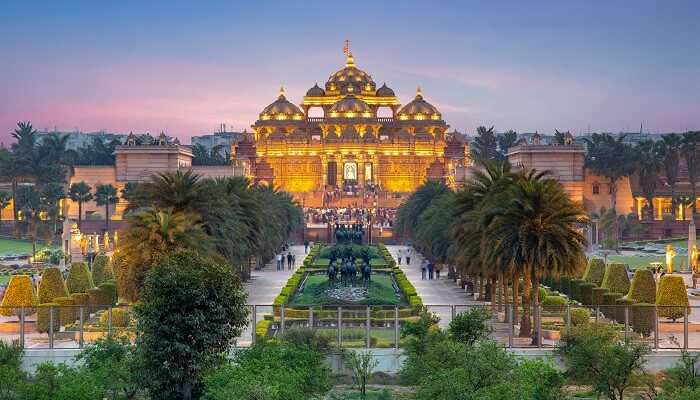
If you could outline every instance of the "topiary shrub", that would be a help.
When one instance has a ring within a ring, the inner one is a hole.
[[[601,308],[602,313],[609,319],[615,319],[617,309],[617,305],[616,301],[624,296],[620,293],[605,293],[602,297],[602,302],[603,306]]]
[[[61,272],[57,267],[51,267],[43,270],[38,287],[38,299],[39,303],[51,303],[55,298],[68,296],[68,291]]]
[[[597,287],[592,289],[592,305],[599,306],[604,304],[603,301],[603,295],[607,293],[609,293],[609,289]]]
[[[116,304],[117,300],[117,289],[115,281],[109,281],[103,283],[98,286],[98,288],[105,292],[104,295],[104,299],[108,301],[107,305],[112,305]]]
[[[60,316],[59,310],[60,304],[56,303],[46,303],[42,304],[39,304],[37,308],[37,331],[40,333],[48,333],[51,325],[51,313],[53,313],[53,333],[58,332],[60,328]]]
[[[656,303],[656,284],[653,272],[647,269],[639,269],[635,271],[627,297],[641,303]]]
[[[93,288],[88,290],[90,312],[96,312],[100,310],[106,309],[110,304],[111,297],[109,293],[99,288]]]
[[[538,302],[541,303],[542,303],[547,296],[547,292],[545,288],[541,287],[539,287],[538,294]]]
[[[590,320],[591,314],[589,310],[584,308],[572,308],[570,311],[570,322],[572,326],[579,326],[583,325],[588,324]]]
[[[552,295],[551,296],[547,296],[542,300],[541,305],[544,306],[563,306],[567,305],[567,299],[564,298],[560,296]],[[549,310],[552,308],[548,307],[545,309]]]
[[[667,275],[661,277],[658,288],[656,304],[658,306],[658,316],[671,319],[674,322],[684,315],[684,309],[688,307],[689,303],[685,284],[683,278],[678,275]],[[690,308],[687,312],[690,313]]]
[[[128,309],[124,308],[112,308],[112,327],[116,327],[121,328],[128,327],[131,323],[132,318],[131,313]],[[109,312],[105,310],[100,317],[100,323],[104,328],[108,327],[109,321]]]
[[[593,301],[592,294],[594,288],[596,288],[595,284],[588,282],[586,282],[579,285],[580,301],[583,305],[593,305]]]
[[[61,306],[54,311],[57,311],[59,316],[59,322],[60,326],[64,326],[71,323],[75,322],[77,314],[77,312],[74,306],[74,301],[72,297],[56,297],[53,302]]]
[[[574,300],[581,301],[580,298],[581,293],[580,292],[580,285],[584,283],[585,283],[585,281],[581,279],[572,279],[570,282],[570,289],[569,298],[570,298]]]
[[[567,276],[562,276],[559,281],[559,291],[564,293],[568,295],[570,295],[570,286],[571,278]]]
[[[71,295],[71,299],[72,297],[75,307],[75,311],[76,319],[80,319],[80,307],[78,306],[83,306],[83,321],[88,321],[90,309],[89,304],[89,295],[86,293],[75,293]]]
[[[20,316],[21,308],[24,307],[24,312],[25,316],[34,313],[33,307],[37,305],[38,301],[31,279],[28,275],[13,275],[10,279],[3,298],[0,309],[0,314],[4,316]]]
[[[625,265],[620,263],[609,263],[605,269],[605,273],[601,287],[607,289],[611,292],[620,293],[628,293],[630,286],[630,282]]]
[[[655,330],[655,320],[654,313],[655,305],[647,303],[639,303],[630,307],[630,317],[633,331],[637,332],[646,337],[647,337]]]
[[[71,265],[66,283],[69,293],[86,293],[90,289],[94,288],[95,286],[93,282],[91,274],[86,263],[82,262],[76,262]]]
[[[100,284],[110,280],[114,280],[114,274],[110,260],[108,256],[104,255],[99,255],[94,258],[92,265],[92,275],[94,284],[99,286]]]
[[[585,271],[582,279],[586,281],[594,284],[597,286],[601,286],[604,276],[606,270],[604,260],[598,257],[594,257],[589,260]]]
[[[619,323],[625,323],[625,309],[628,309],[632,305],[636,304],[637,302],[636,300],[629,298],[623,297],[616,300],[616,305],[617,305],[615,313],[615,320]],[[631,310],[629,315],[631,316]]]

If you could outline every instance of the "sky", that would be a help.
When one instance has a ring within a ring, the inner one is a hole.
[[[425,99],[438,107],[451,128],[470,133],[480,125],[521,132],[568,130],[577,135],[592,131],[638,131],[642,123],[645,132],[700,130],[700,1],[496,1],[292,1],[112,1],[4,1],[0,13],[0,142],[11,143],[10,133],[19,121],[31,121],[36,128],[90,131],[167,133],[188,143],[191,136],[212,132],[222,123],[237,130],[248,128],[284,85],[288,99],[298,105],[306,91],[317,82],[322,87],[330,74],[344,67],[343,43],[347,38],[357,66],[372,75],[378,86],[386,82],[406,105],[420,85]]]

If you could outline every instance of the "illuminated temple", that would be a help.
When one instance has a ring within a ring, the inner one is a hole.
[[[419,88],[414,99],[405,105],[401,105],[394,91],[385,84],[378,86],[370,75],[357,67],[351,53],[347,52],[345,67],[330,75],[323,88],[316,84],[308,90],[299,106],[288,100],[283,89],[276,100],[264,108],[253,125],[254,137],[233,146],[232,154],[237,160],[245,159],[250,162],[250,172],[256,182],[272,185],[303,199],[311,206],[318,202],[326,191],[333,190],[360,195],[369,189],[396,197],[413,191],[427,179],[452,180],[455,169],[468,163],[468,145],[460,133],[448,133],[448,126],[439,110],[425,99]],[[323,117],[310,117],[315,108],[321,109]]]

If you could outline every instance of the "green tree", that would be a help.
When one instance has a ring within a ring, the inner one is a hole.
[[[471,145],[471,150],[472,156],[475,160],[486,161],[493,161],[497,159],[498,149],[498,142],[494,131],[494,127],[487,128],[483,126],[479,126],[476,131],[477,135],[474,139]]]
[[[203,374],[206,370],[219,363],[230,348],[235,338],[240,335],[247,322],[249,311],[245,304],[247,295],[236,275],[225,265],[209,261],[189,251],[182,251],[171,255],[163,264],[150,270],[145,281],[140,303],[136,306],[138,337],[137,342],[143,369],[149,371],[150,377],[146,384],[153,399],[178,399],[189,400],[200,393]]]
[[[696,200],[696,189],[697,183],[700,173],[700,132],[694,131],[683,133],[680,148],[680,152],[686,163],[688,178],[690,182],[692,191],[692,198]],[[692,206],[693,215],[696,213],[696,201],[693,201]]]
[[[366,398],[366,386],[368,381],[371,377],[373,371],[379,363],[374,357],[371,351],[366,352],[351,352],[348,359],[346,362],[347,367],[351,370],[354,382],[359,387],[362,400]]]
[[[517,134],[514,130],[510,130],[503,133],[497,135],[498,151],[498,160],[506,160],[506,156],[510,148],[516,144],[517,140]]]
[[[661,152],[663,159],[663,168],[667,184],[671,187],[672,206],[674,218],[676,214],[676,199],[675,188],[678,181],[680,166],[680,162],[682,139],[680,135],[674,133],[667,135],[663,135],[661,143]]]
[[[652,217],[654,215],[653,208],[653,198],[656,193],[657,185],[659,174],[664,165],[663,150],[661,143],[656,142],[649,140],[644,140],[639,143],[636,148],[637,156],[637,169],[642,192],[650,208]]]
[[[91,201],[93,197],[90,186],[83,181],[71,184],[69,191],[69,196],[71,200],[78,203],[78,228],[81,229],[82,217],[82,204]]]
[[[49,361],[38,366],[36,371],[28,382],[21,386],[18,391],[20,399],[45,400],[93,400],[99,398],[101,391],[100,384],[92,375],[83,373],[78,369],[69,367],[64,364],[54,364]]]
[[[26,170],[24,167],[19,161],[16,155],[4,149],[0,149],[0,179],[5,180],[9,180],[11,183],[11,188],[13,208],[13,217],[14,221],[18,221],[18,214],[19,210],[17,206],[17,192],[20,182],[26,178]]]
[[[26,379],[26,375],[22,370],[21,366],[24,353],[22,346],[19,342],[15,342],[9,343],[5,341],[0,341],[0,399],[9,400],[15,399],[18,388],[22,386]]]
[[[121,399],[131,400],[136,398],[139,393],[144,391],[140,387],[144,378],[140,374],[136,353],[136,347],[125,337],[108,336],[103,339],[99,339],[95,342],[87,345],[83,351],[76,358],[83,363],[81,371],[94,377],[101,387],[101,394],[95,398],[116,400]]]
[[[32,257],[36,258],[36,243],[40,237],[46,235],[46,223],[41,219],[40,214],[43,210],[41,198],[40,194],[36,186],[19,186],[17,193],[17,206],[21,213],[21,224],[24,228],[24,234],[28,236],[32,242]]]
[[[116,204],[118,200],[117,191],[113,185],[109,184],[101,184],[96,186],[95,195],[95,201],[98,206],[105,206],[105,230],[109,232],[109,223],[110,219],[109,212],[109,206],[112,204]]]
[[[456,315],[449,324],[449,332],[452,338],[457,341],[471,346],[479,340],[486,339],[492,330],[488,322],[491,318],[491,313],[484,308],[478,307],[473,307],[469,311]]]
[[[633,173],[636,166],[636,156],[632,147],[624,142],[624,135],[619,135],[617,138],[607,133],[600,134],[594,133],[590,139],[586,139],[588,148],[585,162],[587,167],[608,178],[611,192],[611,208],[616,209],[617,201],[617,182],[623,177],[628,176]]]
[[[65,198],[64,186],[62,184],[53,182],[54,183],[49,183],[43,186],[41,192],[41,197],[49,219],[53,225],[52,231],[55,234],[59,233],[59,221],[61,213],[60,206],[60,200]]]

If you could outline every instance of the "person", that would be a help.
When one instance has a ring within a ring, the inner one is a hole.
[[[442,264],[438,263],[435,267],[435,276],[438,281],[440,278],[440,273],[442,268]]]
[[[284,253],[282,253],[281,256],[281,266],[280,270],[282,270],[283,271],[285,267],[285,261],[286,257]]]
[[[282,253],[278,254],[276,258],[277,258],[277,269],[278,271],[281,270],[282,262]]]
[[[293,260],[293,256],[291,252],[291,251],[287,254],[287,258],[288,270],[291,270],[293,265],[292,264]]]
[[[406,264],[409,265],[410,265],[411,255],[411,250],[410,246],[407,250],[406,257]]]
[[[434,266],[432,262],[430,261],[428,261],[427,270],[428,268],[428,279],[431,280],[432,280],[434,276],[433,269],[434,271]]]
[[[308,253],[309,242],[310,241],[306,240],[304,242],[304,252],[305,254]]]
[[[427,261],[425,260],[423,260],[421,264],[422,281],[426,279]]]
[[[296,255],[294,254],[292,254],[292,266],[295,267],[296,265]]]
[[[403,251],[401,249],[399,250],[398,251],[397,257],[398,259],[398,265],[401,265]]]

